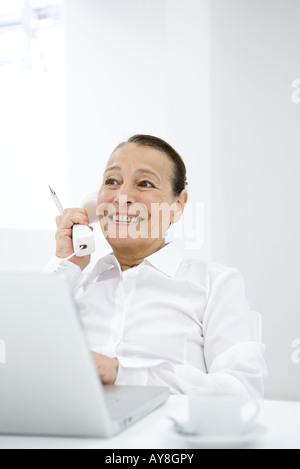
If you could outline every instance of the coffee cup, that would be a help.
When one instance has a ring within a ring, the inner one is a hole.
[[[259,402],[244,398],[240,398],[233,394],[220,392],[207,392],[195,391],[189,397],[189,421],[187,425],[190,432],[207,436],[238,435],[245,433],[251,430],[259,414],[260,409]]]

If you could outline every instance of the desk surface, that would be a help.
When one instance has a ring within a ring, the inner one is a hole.
[[[188,406],[187,396],[171,396],[167,404],[157,410],[116,437],[109,439],[90,439],[34,437],[0,436],[0,449],[78,449],[153,449],[192,449],[205,447],[187,441],[174,432],[173,424],[168,417],[173,416],[183,421],[187,416]],[[246,445],[245,448],[262,449],[300,449],[300,434],[299,430],[300,414],[300,402],[263,401],[261,405],[261,412],[258,423],[266,428],[266,432],[256,441]]]

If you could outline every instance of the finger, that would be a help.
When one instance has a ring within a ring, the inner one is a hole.
[[[66,237],[71,238],[72,238],[72,228],[67,228],[61,229],[61,228],[57,230],[55,234],[55,238],[57,241],[65,239]]]
[[[56,221],[57,229],[59,227],[62,221],[62,216],[58,216],[56,217]]]
[[[71,228],[74,224],[89,225],[89,221],[87,213],[84,209],[68,209],[64,211],[63,216],[61,220],[61,228]]]

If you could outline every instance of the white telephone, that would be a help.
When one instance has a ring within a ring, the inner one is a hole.
[[[92,232],[89,227],[85,225],[80,225],[78,224],[73,226],[73,231],[72,235],[74,251],[78,257],[83,257],[92,254],[95,250],[95,240]],[[96,192],[87,194],[81,201],[80,207],[87,211],[90,225],[100,220],[96,213],[98,193]],[[54,202],[62,215],[64,210],[54,190],[49,186],[50,191]]]
[[[95,245],[95,241],[93,233],[89,227],[85,225],[74,225],[73,228],[73,235],[72,233],[74,251],[78,257],[83,257],[92,254],[96,249]],[[82,200],[80,206],[87,211],[90,224],[96,223],[100,218],[96,215],[97,199],[98,193],[90,193],[85,196]]]

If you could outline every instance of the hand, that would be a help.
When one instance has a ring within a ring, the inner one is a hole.
[[[110,358],[104,355],[99,354],[94,352],[92,352],[93,357],[97,368],[98,372],[103,384],[114,384],[116,380],[118,372],[119,363],[117,358]]]
[[[56,240],[56,256],[63,259],[68,257],[74,252],[72,236],[72,228],[74,224],[78,224],[85,225],[89,226],[89,222],[87,212],[83,209],[75,209],[68,209],[64,210],[63,215],[56,217],[56,223],[58,229],[55,236]],[[91,256],[90,256],[81,257],[75,256],[69,260],[79,266],[83,271],[90,262]],[[91,231],[93,229],[90,227]]]

